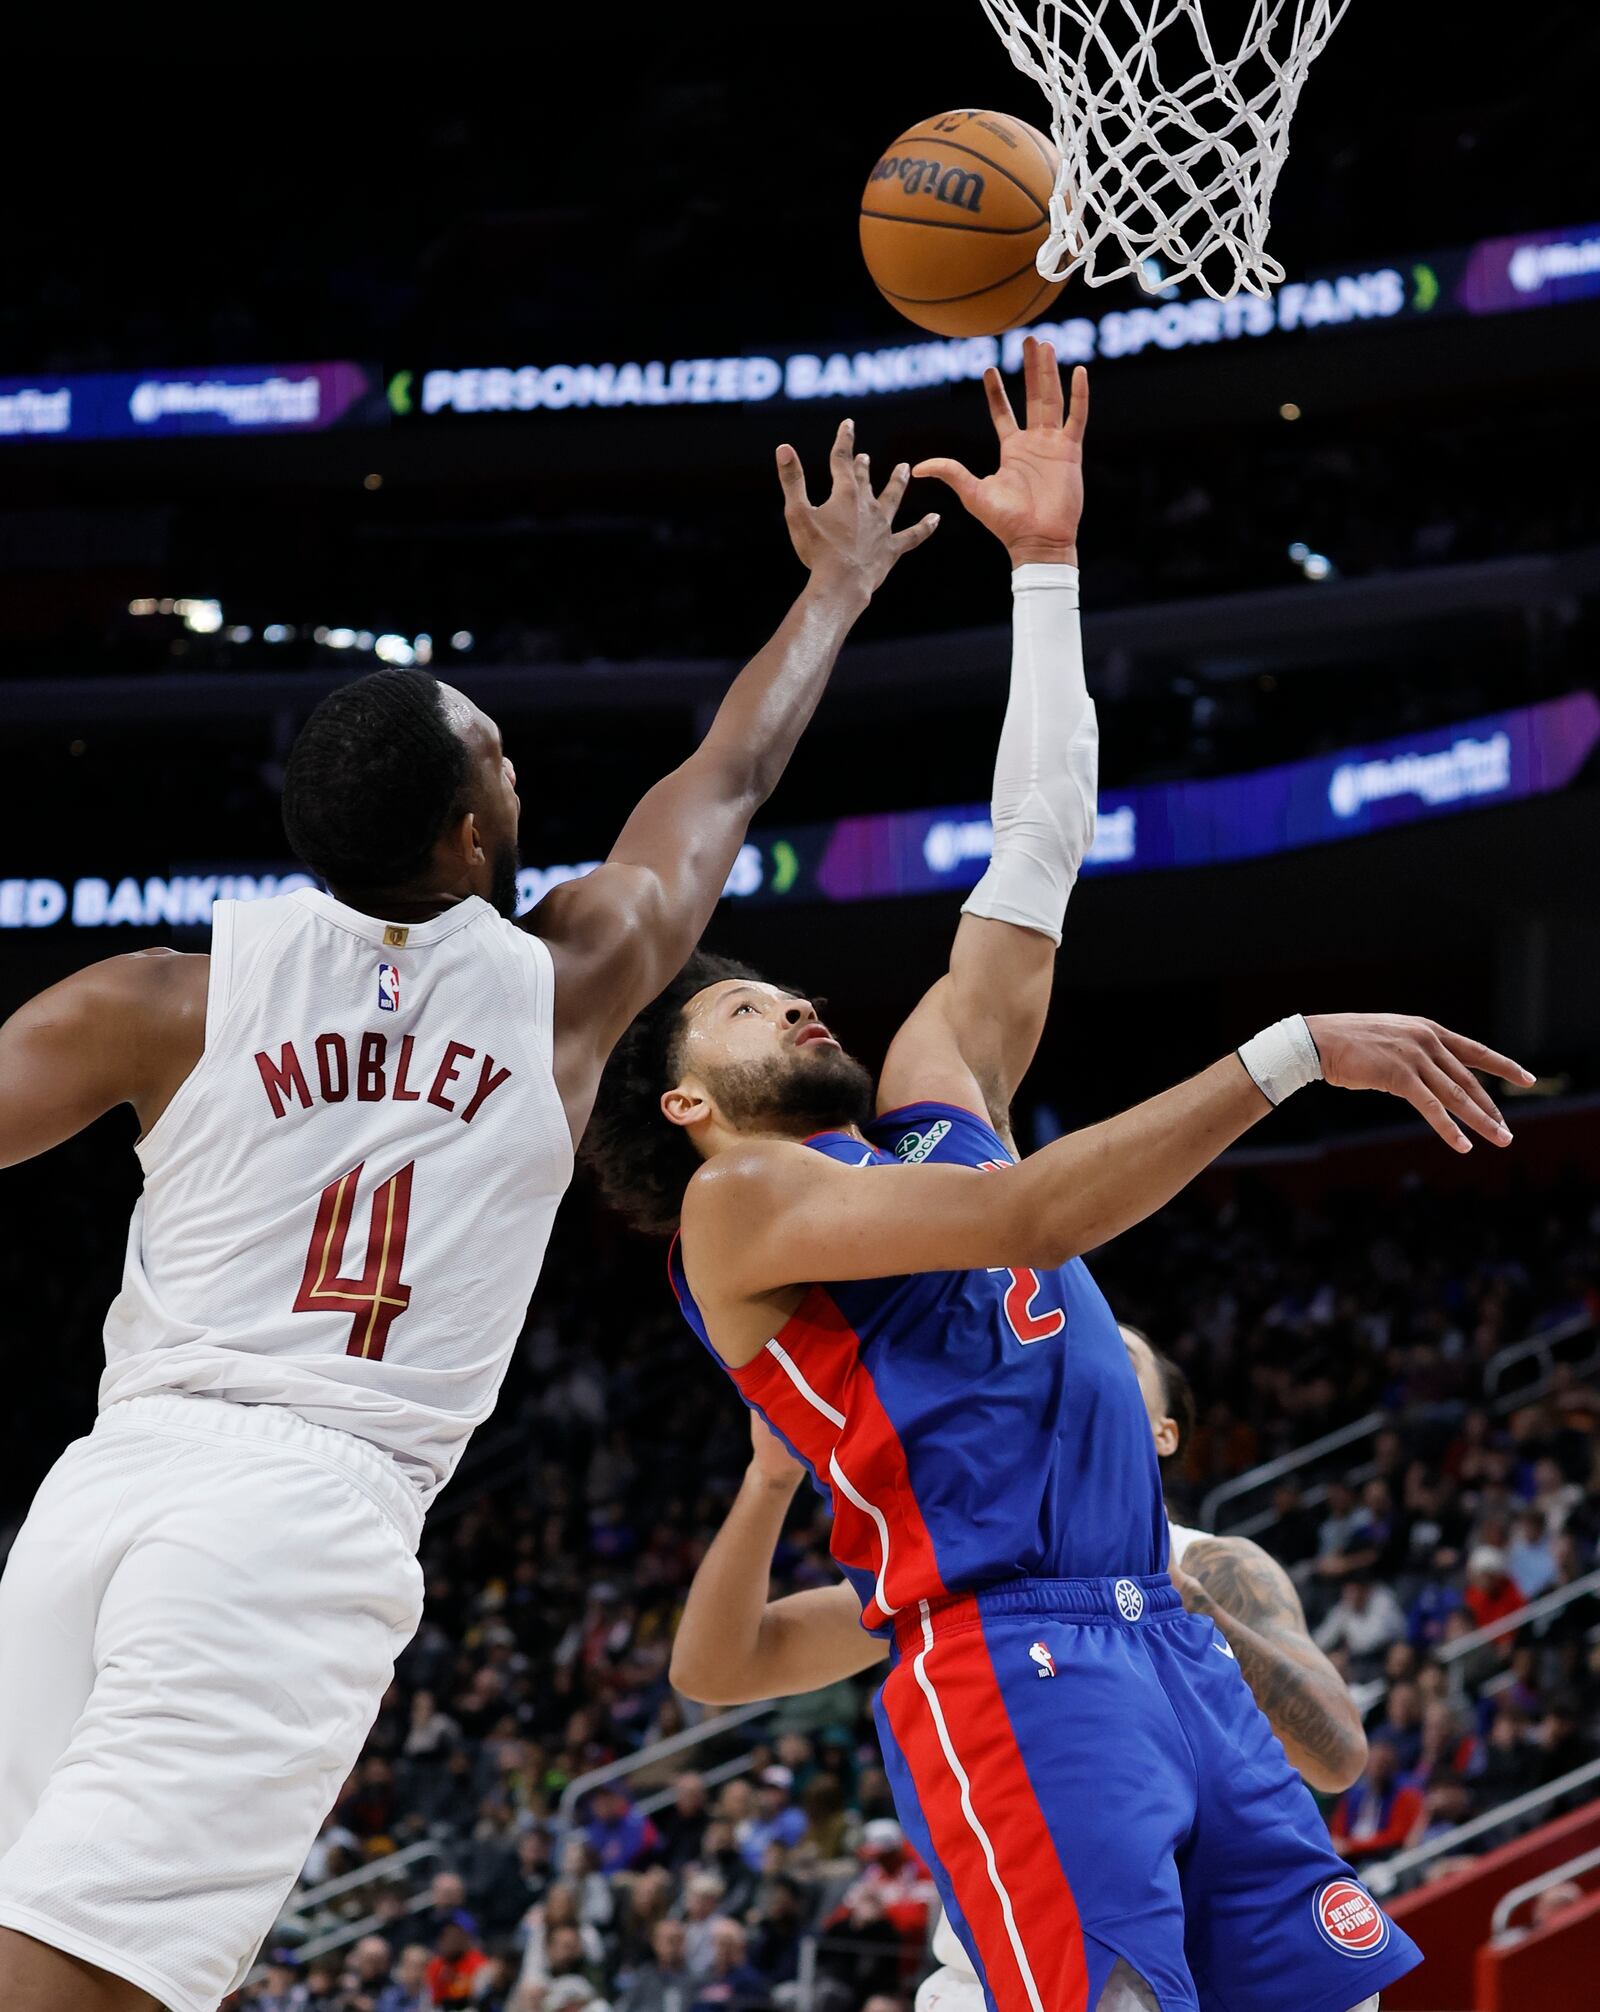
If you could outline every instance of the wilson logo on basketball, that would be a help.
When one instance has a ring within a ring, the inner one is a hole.
[[[1378,1953],[1389,1940],[1389,1921],[1371,1896],[1352,1879],[1340,1878],[1325,1883],[1314,1896],[1313,1909],[1319,1931],[1333,1948],[1353,1957],[1365,1957]]]
[[[926,194],[938,201],[976,213],[980,211],[985,184],[984,176],[974,170],[954,166],[932,159],[888,155],[878,161],[869,178],[869,183],[898,178],[907,196]]]

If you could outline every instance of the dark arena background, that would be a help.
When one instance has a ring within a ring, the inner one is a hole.
[[[1335,1838],[1429,1958],[1383,2002],[1424,2012],[1593,2006],[1600,1963],[1600,190],[1591,131],[1600,31],[1588,6],[1526,5],[1488,34],[1358,0],[1306,83],[1271,231],[1289,278],[1270,303],[1068,285],[1042,328],[1094,383],[1081,544],[1085,649],[1103,737],[1098,843],[1070,907],[1050,1028],[1015,1111],[1023,1151],[1164,1088],[1285,1013],[1362,1008],[1425,1013],[1517,1055],[1539,1078],[1506,1106],[1515,1146],[1456,1159],[1392,1101],[1312,1091],[1263,1125],[1166,1210],[1092,1259],[1110,1302],[1186,1369],[1199,1420],[1168,1490],[1181,1521],[1257,1537],[1284,1565],[1362,1709],[1371,1757],[1356,1789],[1322,1800]],[[320,695],[381,663],[426,665],[496,717],[519,773],[523,905],[598,858],[644,787],[685,754],[798,587],[771,456],[792,440],[816,485],[843,415],[879,467],[937,452],[991,465],[983,364],[1016,372],[1021,336],[947,343],[897,319],[862,269],[854,213],[867,169],[896,133],[951,103],[1048,118],[974,4],[925,9],[816,8],[782,22],[709,9],[680,37],[623,26],[540,48],[531,82],[427,75],[420,37],[404,85],[166,71],[100,103],[14,105],[4,134],[7,254],[0,298],[0,1009],[90,961],[153,943],[201,950],[216,895],[271,891],[295,873],[276,807],[287,746]],[[749,1458],[744,1409],[674,1314],[658,1249],[626,1233],[581,1179],[567,1200],[502,1398],[427,1525],[427,1616],[241,2004],[259,2008],[909,2012],[933,1924],[923,1870],[894,1843],[866,1681],[734,1714],[687,1704],[665,1674],[683,1593]],[[960,899],[981,870],[1010,643],[1005,559],[942,489],[914,482],[906,511],[944,520],[877,595],[798,754],[742,854],[708,941],[830,1001],[828,1021],[869,1064],[943,962]],[[0,1407],[0,1554],[61,1447],[88,1428],[137,1171],[124,1111],[0,1182],[6,1395]],[[829,1582],[825,1513],[804,1491],[776,1560],[782,1590]],[[686,1967],[662,1967],[663,1917],[685,1922]]]

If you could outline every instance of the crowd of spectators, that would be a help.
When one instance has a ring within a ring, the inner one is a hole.
[[[748,1769],[720,1782],[671,1760],[563,1806],[573,1780],[680,1730],[693,1716],[665,1679],[671,1633],[687,1582],[744,1463],[741,1408],[684,1348],[657,1295],[653,1263],[635,1272],[624,1245],[605,1253],[611,1289],[603,1322],[574,1286],[569,1238],[531,1320],[511,1404],[491,1433],[516,1470],[489,1488],[458,1483],[425,1538],[428,1614],[306,1868],[302,1889],[393,1858],[393,1876],[286,1910],[261,1977],[239,2001],[257,2012],[403,2012],[470,2003],[495,2012],[780,2010],[795,2001],[803,1937],[817,1935],[818,2004],[831,2012],[905,2012],[925,1946],[932,1889],[895,1823],[862,1681],[788,1704],[710,1753],[749,1753]],[[1366,1700],[1370,1758],[1360,1783],[1326,1807],[1338,1846],[1365,1870],[1600,1754],[1600,1601],[1592,1592],[1481,1642],[1475,1633],[1594,1572],[1600,1535],[1600,1391],[1584,1366],[1600,1304],[1600,1213],[1577,1186],[1519,1200],[1337,1197],[1295,1208],[1266,1187],[1185,1199],[1096,1265],[1119,1311],[1150,1326],[1185,1365],[1199,1395],[1199,1426],[1170,1485],[1175,1511],[1194,1515],[1211,1486],[1374,1407],[1390,1420],[1376,1435],[1277,1489],[1262,1539],[1294,1573],[1316,1636]],[[1484,1370],[1500,1347],[1540,1328],[1559,1336],[1556,1377],[1503,1404],[1487,1401]],[[777,1584],[792,1589],[828,1581],[825,1510],[803,1495],[777,1559]]]

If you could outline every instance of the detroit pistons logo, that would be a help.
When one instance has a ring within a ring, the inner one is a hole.
[[[1371,1897],[1355,1880],[1345,1877],[1325,1882],[1313,1897],[1313,1912],[1318,1930],[1326,1942],[1341,1953],[1356,1958],[1370,1957],[1382,1951],[1389,1939],[1390,1921]]]
[[[1057,1673],[1052,1653],[1043,1642],[1035,1641],[1028,1650],[1030,1658],[1037,1667],[1036,1673],[1039,1678],[1054,1678]]]
[[[1124,1578],[1117,1581],[1114,1588],[1114,1595],[1119,1612],[1125,1621],[1136,1622],[1142,1615],[1145,1603],[1142,1589],[1130,1579]]]

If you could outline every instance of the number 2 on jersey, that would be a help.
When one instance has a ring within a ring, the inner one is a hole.
[[[347,1353],[373,1360],[382,1359],[390,1327],[409,1305],[412,1287],[401,1280],[415,1162],[407,1163],[378,1187],[373,1196],[364,1272],[357,1279],[342,1276],[346,1241],[354,1214],[364,1161],[323,1190],[294,1310],[298,1312],[349,1312],[353,1317]]]
[[[1030,1269],[998,1267],[991,1270],[1005,1273],[1011,1282],[1005,1296],[1004,1309],[1008,1323],[1021,1344],[1025,1345],[1052,1338],[1061,1333],[1066,1325],[1066,1314],[1059,1309],[1050,1309],[1038,1314],[1033,1313],[1033,1303],[1042,1288],[1037,1271]],[[980,1171],[1000,1171],[1011,1163],[991,1160],[979,1163]]]

